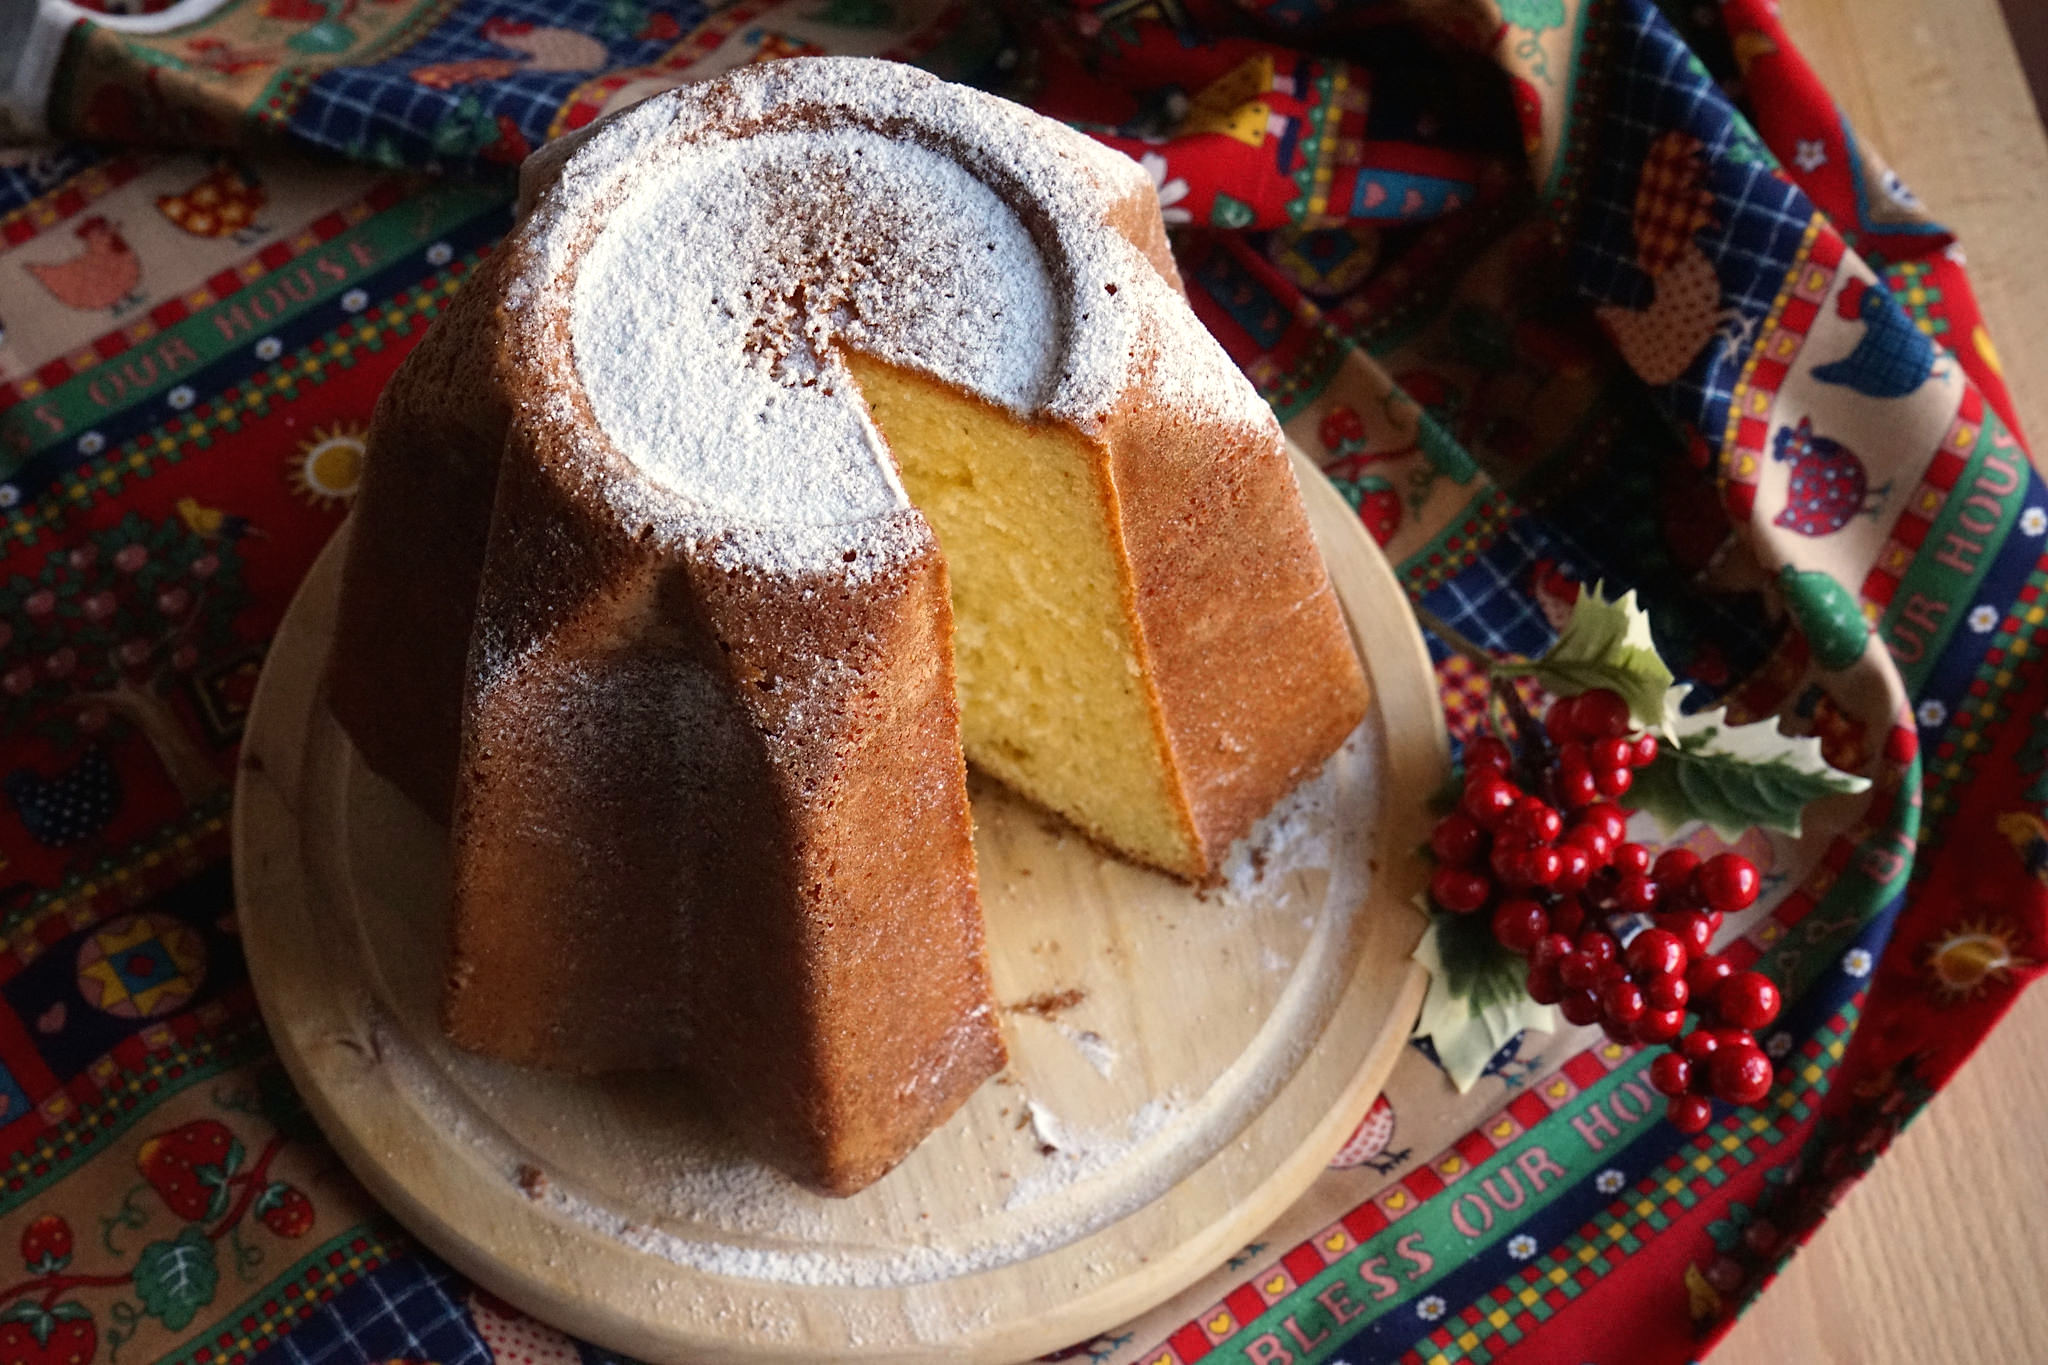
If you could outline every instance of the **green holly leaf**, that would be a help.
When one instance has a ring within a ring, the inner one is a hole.
[[[1537,1005],[1525,990],[1526,962],[1499,945],[1485,915],[1462,916],[1430,914],[1431,924],[1412,956],[1430,972],[1430,986],[1412,1036],[1430,1038],[1440,1064],[1460,1092],[1468,1091],[1483,1073],[1487,1062],[1512,1038],[1529,1028],[1555,1032],[1563,1022],[1554,1007]]]
[[[1825,761],[1818,738],[1784,736],[1773,718],[1746,725],[1729,724],[1722,707],[1692,716],[1678,714],[1674,703],[1674,721],[1655,761],[1638,771],[1622,803],[1651,815],[1670,833],[1691,820],[1704,820],[1722,838],[1731,842],[1755,825],[1799,837],[1803,809],[1825,795],[1863,792],[1871,785],[1867,779],[1837,770]]]
[[[219,1277],[214,1244],[198,1225],[188,1225],[177,1239],[149,1243],[139,1254],[133,1277],[136,1290],[146,1312],[159,1318],[168,1330],[181,1332],[214,1297]]]
[[[1595,583],[1582,591],[1559,637],[1542,657],[1533,661],[1511,660],[1493,666],[1497,676],[1530,676],[1561,698],[1603,688],[1616,692],[1628,703],[1632,717],[1642,726],[1670,732],[1669,698],[1675,678],[1655,651],[1647,613],[1637,604],[1633,590],[1611,601],[1602,595],[1602,585]]]

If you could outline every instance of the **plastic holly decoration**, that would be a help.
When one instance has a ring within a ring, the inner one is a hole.
[[[1745,1106],[1766,1098],[1774,1067],[1755,1037],[1778,1017],[1783,1002],[1773,981],[1711,952],[1725,923],[1757,902],[1763,881],[1754,863],[1730,851],[1704,859],[1682,846],[1658,850],[1632,839],[1627,806],[1645,810],[1668,830],[1700,817],[1732,839],[1737,818],[1797,833],[1799,809],[1814,796],[1868,785],[1826,767],[1812,742],[1778,736],[1775,725],[1729,726],[1723,717],[1681,718],[1671,676],[1654,652],[1646,619],[1629,596],[1609,602],[1595,589],[1583,594],[1557,644],[1539,660],[1489,660],[1493,733],[1468,742],[1463,772],[1429,840],[1431,931],[1417,954],[1436,976],[1417,1033],[1428,1033],[1455,1081],[1506,1040],[1512,1025],[1554,1027],[1551,1009],[1572,1025],[1597,1025],[1619,1043],[1663,1048],[1649,1067],[1652,1085],[1667,1097],[1667,1118],[1683,1132],[1699,1132],[1712,1120],[1712,1101]],[[1533,676],[1558,696],[1538,720],[1511,680]],[[1457,648],[1485,658],[1438,623],[1430,623]]]

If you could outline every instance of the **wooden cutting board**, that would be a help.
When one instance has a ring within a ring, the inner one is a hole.
[[[1234,852],[1224,887],[1204,893],[1114,860],[990,783],[973,785],[977,854],[1011,1065],[889,1176],[851,1199],[821,1199],[745,1159],[668,1076],[572,1079],[479,1060],[448,1047],[435,1026],[447,875],[442,831],[364,766],[326,709],[321,680],[334,620],[345,530],[318,560],[276,636],[247,729],[233,828],[238,905],[249,968],[279,1052],[333,1145],[365,1185],[421,1240],[489,1290],[566,1331],[651,1361],[1016,1360],[1090,1337],[1168,1297],[1239,1249],[1302,1192],[1340,1146],[1391,1070],[1418,1009],[1426,978],[1414,963],[1426,796],[1441,783],[1447,750],[1433,671],[1398,581],[1341,496],[1298,456],[1306,503],[1374,688],[1374,712],[1349,745]]]

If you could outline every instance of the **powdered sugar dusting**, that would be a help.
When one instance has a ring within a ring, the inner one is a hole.
[[[566,332],[574,363],[540,406],[567,429],[593,416],[637,481],[665,495],[654,499],[604,480],[606,491],[685,540],[709,540],[736,559],[780,573],[831,567],[851,548],[865,560],[888,559],[909,547],[897,522],[878,537],[876,520],[907,509],[902,487],[838,354],[850,348],[927,373],[1028,418],[1054,419],[1091,433],[1140,393],[1160,395],[1190,422],[1276,428],[1269,410],[1145,254],[1108,224],[1152,213],[1150,181],[1134,162],[1023,108],[890,61],[821,58],[764,64],[658,96],[604,123],[568,156],[518,237],[523,263],[506,294],[508,317],[533,331],[533,354],[555,355]]]
[[[1055,356],[1057,310],[1041,256],[1018,219],[993,192],[947,156],[862,129],[781,133],[691,147],[637,182],[581,263],[571,318],[576,358],[594,414],[619,447],[653,479],[717,512],[772,523],[848,524],[905,505],[904,493],[836,348],[844,344],[921,368],[1023,414],[1036,407]]]

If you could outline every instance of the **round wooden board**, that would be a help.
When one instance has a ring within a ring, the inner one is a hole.
[[[1343,752],[1234,851],[1223,887],[1204,893],[1116,861],[989,783],[974,784],[977,858],[1011,1065],[889,1176],[848,1200],[817,1198],[736,1154],[668,1077],[579,1079],[503,1066],[452,1050],[435,1026],[447,871],[441,830],[364,766],[326,708],[321,682],[338,592],[344,530],[316,562],[276,637],[249,721],[233,822],[237,898],[248,963],[276,1047],[331,1141],[366,1187],[430,1248],[507,1301],[588,1340],[653,1361],[1019,1360],[1105,1331],[1170,1296],[1231,1255],[1302,1193],[1339,1147],[1396,1061],[1426,984],[1414,963],[1426,795],[1441,783],[1447,748],[1433,673],[1404,593],[1343,498],[1297,454],[1305,501],[1374,687],[1374,713]]]

